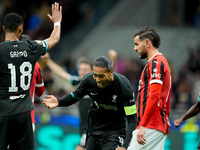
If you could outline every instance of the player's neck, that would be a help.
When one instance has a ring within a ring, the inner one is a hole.
[[[149,59],[153,57],[155,54],[159,53],[158,49],[151,49],[153,50],[149,50],[148,53],[147,59],[149,62]]]
[[[18,36],[13,32],[10,32],[6,33],[5,37],[5,41],[15,41],[19,40]]]

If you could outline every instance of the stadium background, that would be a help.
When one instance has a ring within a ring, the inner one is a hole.
[[[125,75],[131,82],[135,91],[136,91],[140,73],[147,60],[139,60],[137,55],[133,50],[134,45],[133,40],[133,34],[136,29],[148,26],[155,27],[161,37],[161,46],[159,49],[169,61],[172,71],[173,89],[171,101],[171,113],[170,117],[172,126],[170,135],[165,144],[165,150],[195,150],[199,139],[200,116],[199,115],[183,123],[177,130],[173,125],[173,120],[182,115],[197,99],[200,89],[200,47],[199,43],[200,15],[200,0],[195,0],[191,1],[187,0],[100,0],[57,0],[63,7],[62,36],[59,44],[50,51],[51,58],[69,72],[74,75],[77,75],[77,60],[81,57],[88,57],[92,59],[100,55],[107,55],[108,49],[114,49],[118,52],[118,56],[115,66],[115,71]],[[44,96],[36,98],[36,123],[35,142],[36,150],[73,150],[79,139],[79,117],[77,103],[67,108],[58,108],[50,110],[41,105],[41,100]],[[44,39],[49,36],[53,27],[52,23],[48,19],[45,14],[50,13],[50,8],[54,0],[37,0],[33,1],[21,0],[0,0],[0,9],[1,27],[3,17],[10,12],[15,12],[20,14],[24,19],[24,33],[30,35],[32,39]],[[45,84],[45,94],[53,94],[58,97],[71,92],[74,88],[68,83],[55,76],[47,67],[43,69],[43,76]],[[4,41],[4,34],[1,28],[0,33],[0,41]]]

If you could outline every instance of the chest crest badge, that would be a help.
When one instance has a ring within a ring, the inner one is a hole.
[[[116,101],[117,95],[113,95],[112,102],[116,103]]]

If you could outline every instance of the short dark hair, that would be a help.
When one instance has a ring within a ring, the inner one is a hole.
[[[160,37],[156,32],[155,29],[149,27],[145,27],[145,28],[137,30],[134,34],[134,37],[139,36],[139,38],[140,40],[149,39],[154,47],[159,48],[160,42],[161,44]]]
[[[81,65],[79,64],[84,63],[90,65],[92,71],[92,61],[90,59],[83,57],[78,60],[78,65]]]
[[[17,30],[18,26],[23,25],[23,18],[18,14],[14,13],[10,13],[8,14],[4,17],[4,21],[3,24],[5,28],[5,30],[9,32],[13,32]]]
[[[107,72],[111,72],[110,71],[112,68],[112,63],[110,59],[105,56],[100,56],[96,58],[93,63],[93,66],[97,66],[105,68],[106,67],[107,68]]]

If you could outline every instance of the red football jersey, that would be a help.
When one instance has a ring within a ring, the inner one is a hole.
[[[41,68],[39,63],[37,62],[36,62],[33,76],[32,81],[30,87],[30,92],[33,104],[34,106],[34,95],[36,94],[38,97],[42,95],[44,91],[45,87],[44,88],[44,84],[41,74]],[[35,123],[34,110],[32,110],[31,113],[32,118],[32,122]]]
[[[140,126],[140,121],[145,122],[145,120],[142,121],[144,118],[144,115],[148,115],[145,118],[148,118],[149,113],[145,113],[146,106],[150,96],[150,87],[149,89],[150,84],[154,83],[161,84],[162,86],[160,98],[158,102],[154,107],[156,108],[153,108],[154,112],[151,117],[147,123],[145,127],[157,130],[159,130],[167,134],[169,134],[170,128],[171,127],[169,119],[170,109],[170,101],[172,86],[171,76],[171,72],[167,61],[164,56],[160,53],[158,53],[151,58],[146,65],[143,70],[140,78],[139,83],[137,97],[137,104],[138,126],[137,128],[141,127]]]

